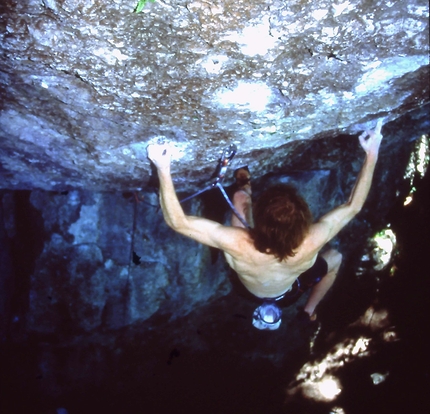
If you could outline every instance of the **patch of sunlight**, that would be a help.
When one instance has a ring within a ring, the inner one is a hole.
[[[317,401],[321,401],[328,402],[334,400],[336,396],[340,394],[341,390],[340,382],[337,378],[331,375],[328,375],[323,377],[320,381],[316,382],[308,380],[303,383],[302,390],[303,395],[307,398]]]
[[[174,141],[167,137],[163,135],[159,135],[151,138],[148,142],[142,143],[135,143],[130,145],[135,154],[142,156],[142,154],[146,154],[146,149],[148,145],[155,144],[168,144],[171,154],[172,161],[178,161],[183,158],[190,149],[189,143],[184,142],[180,142]]]
[[[311,353],[312,353],[315,345],[316,340],[320,332],[321,328],[321,324],[319,323],[317,328],[312,336],[311,336],[309,344],[309,348]]]
[[[241,33],[232,33],[224,39],[238,44],[242,53],[249,56],[264,55],[271,49],[275,48],[278,39],[272,35],[270,21],[268,16],[265,16],[260,19],[258,24],[246,26]]]
[[[404,175],[404,179],[409,180],[411,188],[410,192],[406,198],[404,202],[404,206],[409,205],[413,200],[413,195],[416,191],[416,189],[413,185],[414,178],[418,175],[421,178],[423,178],[427,170],[429,164],[430,156],[429,142],[429,138],[427,134],[424,134],[416,141],[414,149],[411,154],[407,168]]]
[[[251,82],[239,81],[237,85],[233,90],[227,89],[223,89],[217,92],[216,96],[216,100],[224,106],[241,106],[247,108],[252,111],[263,111],[268,103],[270,102],[272,95],[272,91],[266,84],[259,82]]]
[[[358,339],[353,348],[351,351],[352,356],[353,355],[356,355],[364,353],[367,350],[370,340],[371,339],[362,337]]]
[[[387,342],[393,342],[398,341],[400,340],[398,336],[397,332],[395,332],[393,327],[392,327],[383,332],[383,334],[382,336],[384,341]]]
[[[331,352],[327,354],[325,358],[319,361],[309,362],[304,365],[296,377],[296,381],[300,383],[298,386],[288,390],[288,394],[294,394],[299,388],[306,397],[312,399],[320,401],[332,401],[341,391],[341,385],[337,378],[332,375],[332,372],[349,362],[357,358],[370,355],[368,348],[370,342],[370,338],[360,337],[357,339],[346,339],[343,343],[337,344]]]
[[[386,378],[389,374],[389,372],[384,373],[386,374],[376,373],[374,373],[370,375],[371,378],[374,385],[380,384],[380,383],[384,382]]]
[[[341,407],[333,407],[330,412],[329,414],[345,414],[345,410]]]
[[[412,195],[408,195],[405,200],[404,202],[404,206],[408,205],[412,202],[413,198]]]
[[[386,328],[390,324],[389,318],[389,314],[387,310],[383,308],[381,309],[376,309],[372,304],[359,319],[350,326],[365,326],[369,328],[373,331]]]
[[[325,399],[329,400],[333,400],[341,391],[341,389],[340,384],[338,379],[332,376],[326,376],[320,381],[318,385],[318,389],[321,394]]]
[[[297,377],[298,380],[308,378],[314,381],[320,381],[323,376],[330,370],[334,368],[339,368],[356,356],[360,357],[369,355],[367,349],[370,342],[369,338],[361,337],[355,340],[350,338],[342,343],[336,345],[332,352],[330,352],[321,362],[308,363],[303,366],[302,371]]]
[[[375,346],[372,347],[372,341],[371,337],[361,336],[357,338],[348,338],[334,345],[324,358],[304,364],[294,380],[287,389],[287,397],[299,393],[310,399],[327,402],[335,400],[342,390],[341,382],[334,376],[336,372],[347,364],[360,358],[371,356],[376,351]],[[399,340],[393,326],[389,326],[388,312],[384,309],[377,310],[371,305],[362,316],[349,326],[353,328],[360,327],[365,327],[373,332],[380,332],[382,339],[387,342],[395,341]],[[369,374],[374,384],[381,382],[388,376],[388,373],[377,373]],[[345,414],[344,410],[340,407],[332,407],[330,414]],[[374,334],[372,338],[376,338]]]
[[[415,70],[424,65],[428,64],[428,55],[417,55],[415,56],[399,56],[392,58],[388,58],[381,61],[372,62],[364,67],[365,72],[358,81],[358,83],[355,88],[355,92],[358,94],[367,94],[378,89],[389,89],[390,81],[401,77],[407,73]]]
[[[201,65],[206,71],[209,74],[219,74],[223,70],[225,65],[228,61],[229,60],[228,56],[222,55],[208,55],[210,56],[205,56],[204,58],[197,61],[196,63]]]
[[[394,326],[390,326],[390,320],[388,310],[384,308],[378,309],[377,310],[372,304],[359,319],[355,322],[350,325],[352,327],[365,327],[369,328],[372,332],[381,331],[381,337],[384,342],[394,342],[399,340],[398,335],[396,331]],[[358,342],[356,345],[357,346],[361,345]]]
[[[416,168],[418,173],[420,174],[421,178],[423,178],[425,174],[429,164],[429,157],[430,159],[429,150],[429,142],[428,135],[424,134],[421,137],[416,146],[417,158]]]
[[[394,233],[391,229],[387,228],[376,234],[372,240],[374,247],[372,252],[372,256],[376,263],[374,266],[374,270],[381,270],[385,268],[390,261],[392,257],[394,250],[396,246],[396,237]]]

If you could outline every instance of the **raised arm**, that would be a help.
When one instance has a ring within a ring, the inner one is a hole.
[[[347,203],[336,208],[322,217],[318,222],[313,225],[313,231],[316,232],[312,236],[317,244],[323,245],[336,236],[341,229],[352,220],[355,216],[362,208],[370,190],[374,172],[377,161],[380,145],[382,138],[381,132],[382,124],[382,120],[379,120],[374,131],[366,131],[359,136],[359,141],[366,154],[366,157],[354,187]]]
[[[164,218],[167,224],[174,230],[203,244],[221,249],[229,253],[233,254],[237,248],[237,241],[240,229],[224,226],[216,222],[206,219],[185,214],[175,192],[170,170],[171,158],[171,151],[169,145],[165,144],[163,145],[149,145],[147,150],[149,159],[153,162],[156,167],[160,183],[160,202]]]

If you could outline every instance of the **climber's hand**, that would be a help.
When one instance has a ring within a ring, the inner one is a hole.
[[[147,153],[148,157],[154,164],[158,169],[169,169],[171,161],[171,149],[169,144],[150,144],[147,148]]]
[[[359,136],[359,140],[362,147],[367,155],[378,155],[380,145],[382,138],[381,129],[383,120],[379,119],[376,126],[374,130],[365,131]]]

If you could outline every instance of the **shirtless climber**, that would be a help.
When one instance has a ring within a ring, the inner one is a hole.
[[[233,203],[239,213],[250,223],[253,217],[254,223],[252,228],[246,229],[240,221],[233,217],[231,227],[204,218],[185,215],[176,195],[170,172],[171,152],[168,144],[148,145],[148,157],[156,166],[160,182],[160,203],[166,223],[174,230],[201,243],[222,250],[228,263],[237,273],[240,280],[247,290],[262,301],[262,305],[255,310],[253,324],[259,329],[277,329],[281,321],[281,312],[277,304],[278,300],[294,295],[308,287],[312,288],[304,310],[311,320],[315,319],[315,309],[334,282],[341,263],[342,255],[332,248],[319,255],[320,250],[345,227],[361,209],[369,192],[382,138],[381,132],[382,120],[379,120],[374,131],[367,131],[360,135],[359,141],[366,154],[364,163],[348,201],[326,214],[316,222],[312,224],[308,206],[292,187],[279,185],[268,189],[260,197],[251,210],[251,189],[249,181],[249,174],[246,169],[239,169],[236,173],[236,179],[240,187],[233,197]]]

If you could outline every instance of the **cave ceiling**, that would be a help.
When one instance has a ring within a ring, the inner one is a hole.
[[[3,0],[0,6],[0,188],[18,189],[35,188],[58,191],[73,188],[101,191],[134,190],[148,186],[152,171],[145,154],[148,143],[166,141],[175,143],[173,171],[176,183],[183,189],[195,190],[210,176],[223,149],[233,143],[239,151],[232,166],[248,165],[255,175],[261,176],[280,163],[286,163],[298,142],[355,133],[372,125],[383,116],[387,122],[429,102],[428,2],[424,0],[395,1],[349,0],[336,2],[291,0],[284,1],[240,0],[201,1],[161,0],[146,3],[141,12],[136,13],[137,0]]]

